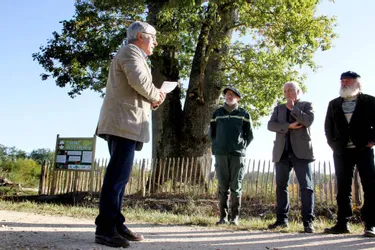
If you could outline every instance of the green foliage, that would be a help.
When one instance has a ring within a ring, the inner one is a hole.
[[[43,160],[53,162],[54,152],[54,151],[44,148],[40,148],[42,149],[37,149],[32,151],[29,156],[32,159],[39,164],[42,164]]]
[[[53,39],[48,40],[48,45],[44,47],[40,47],[40,52],[32,55],[34,60],[37,60],[44,68],[48,74],[41,74],[42,79],[46,80],[50,77],[56,78],[56,83],[60,88],[70,84],[72,89],[69,93],[71,97],[81,93],[81,91],[88,88],[92,90],[100,92],[104,85],[108,74],[108,69],[112,53],[118,50],[121,45],[126,33],[125,27],[135,19],[142,19],[140,15],[145,10],[136,5],[129,8],[110,9],[110,11],[99,11],[90,1],[78,0],[76,3],[76,13],[73,19],[62,21],[63,29],[61,33],[53,32]]]
[[[135,20],[148,20],[158,29],[158,46],[154,52],[159,55],[167,52],[177,56],[179,74],[179,78],[189,78],[193,70],[193,57],[198,47],[198,36],[208,27],[209,36],[204,41],[208,47],[203,53],[206,59],[212,53],[219,50],[224,46],[229,48],[229,52],[221,55],[218,59],[225,64],[221,79],[217,79],[217,86],[234,85],[244,93],[243,103],[250,111],[255,125],[259,125],[259,119],[269,113],[272,106],[282,98],[282,85],[287,81],[295,80],[303,85],[305,76],[298,71],[304,65],[316,71],[317,67],[312,58],[317,50],[325,51],[330,48],[336,35],[333,31],[335,24],[335,17],[317,16],[316,9],[320,1],[312,0],[299,1],[291,0],[270,1],[266,0],[250,1],[246,0],[232,1],[166,1],[155,3],[150,1],[100,0],[91,1],[77,0],[75,16],[70,20],[62,22],[63,28],[60,33],[54,32],[46,46],[40,47],[40,51],[33,54],[33,59],[39,62],[47,72],[42,75],[42,79],[55,78],[57,86],[64,87],[70,85],[71,89],[69,94],[72,98],[87,88],[101,93],[106,82],[111,55],[119,49],[125,37],[127,25]],[[226,21],[230,9],[237,9],[236,21],[232,24]],[[229,30],[234,31],[238,38],[226,39],[221,36]],[[223,19],[227,25],[221,25]],[[209,75],[216,72],[204,72]],[[157,12],[156,16],[148,15]]]
[[[20,184],[24,187],[37,187],[39,183],[41,168],[41,164],[44,160],[51,161],[53,160],[54,152],[48,149],[37,149],[33,150],[30,154],[22,150],[20,150],[15,147],[8,147],[0,144],[0,177],[6,178],[15,183]]]
[[[0,164],[8,160],[23,159],[27,158],[27,154],[25,151],[17,149],[16,147],[7,147],[1,144],[0,145]]]
[[[20,184],[24,187],[37,187],[39,183],[41,168],[34,160],[30,159],[18,159],[14,161],[7,161],[0,166],[0,172],[2,176],[10,180],[15,183]]]

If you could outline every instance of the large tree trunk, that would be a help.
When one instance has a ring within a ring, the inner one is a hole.
[[[153,162],[152,174],[151,181],[146,182],[151,185],[150,190],[153,192],[157,191],[164,181],[161,181],[172,177],[164,171],[165,178],[160,178],[161,169],[164,165],[160,160],[160,159],[164,162],[164,158],[179,157],[183,154],[180,149],[182,130],[182,116],[181,93],[181,89],[178,85],[175,90],[168,94],[163,104],[156,110],[152,112],[152,158],[157,160]],[[161,48],[162,54],[160,55],[155,54],[151,56],[153,82],[159,89],[164,81],[178,81],[179,77],[178,62],[175,47],[171,46],[168,47],[164,46]],[[156,15],[167,1],[151,1],[148,5],[149,11],[148,18],[148,22],[157,28],[158,26]],[[175,172],[179,167],[180,166],[175,166]]]
[[[181,155],[180,147],[181,135],[182,110],[181,103],[181,89],[178,85],[175,90],[168,94],[163,104],[156,110],[152,112],[152,158],[158,158],[177,157]],[[163,51],[161,55],[151,55],[153,83],[159,88],[164,80],[173,81],[178,81],[179,77],[178,62],[176,56],[176,50],[173,46],[167,47],[164,46],[160,49]],[[148,5],[149,11],[148,18],[148,22],[157,28],[158,25],[156,16],[164,4],[165,4],[169,1],[151,1]]]
[[[229,6],[219,6],[217,10],[214,12],[214,16],[208,14],[208,18],[210,18],[202,28],[193,62],[188,91],[184,106],[183,119],[183,139],[182,152],[187,156],[202,157],[200,156],[211,157],[211,145],[208,135],[209,125],[213,111],[217,108],[223,85],[224,74],[223,65],[221,58],[228,53],[228,45],[223,41],[231,41],[232,33],[230,27],[236,19],[236,10]]]
[[[188,90],[185,101],[183,115],[183,138],[181,148],[184,156],[191,157],[200,157],[202,160],[195,167],[199,169],[196,173],[203,174],[205,181],[209,178],[211,167],[211,144],[208,133],[210,121],[214,110],[218,107],[218,105],[223,85],[224,74],[222,58],[228,53],[228,43],[231,39],[232,35],[232,31],[229,27],[234,23],[237,18],[236,9],[230,6],[219,6],[215,11],[207,10],[212,13],[207,15],[208,19],[202,27],[194,57]]]
[[[209,124],[213,111],[217,108],[222,87],[223,72],[222,65],[220,58],[228,53],[228,47],[222,41],[230,41],[233,32],[227,27],[236,20],[236,11],[228,6],[220,6],[215,11],[209,10],[212,13],[207,15],[207,20],[202,27],[194,57],[191,74],[183,111],[181,107],[181,89],[179,88],[168,94],[164,104],[161,105],[158,110],[153,112],[152,122],[153,140],[153,158],[161,159],[175,157],[185,157],[185,164],[187,157],[201,157],[204,161],[199,161],[194,166],[199,169],[195,173],[202,174],[206,180],[211,170],[211,143],[208,137]],[[178,74],[177,63],[173,46],[168,48],[163,48],[163,52],[162,56],[152,56],[152,71],[154,84],[159,87],[164,80],[178,80]],[[148,21],[157,27],[155,16],[161,5],[153,3],[149,10]],[[159,161],[154,165],[153,174],[158,174],[160,171]],[[157,190],[157,187],[164,183],[158,182],[152,184],[152,190]],[[181,161],[179,166],[175,166],[176,171],[181,171]],[[185,165],[185,172],[188,167]]]

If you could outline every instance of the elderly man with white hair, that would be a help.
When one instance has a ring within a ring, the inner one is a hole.
[[[369,237],[375,237],[375,171],[373,147],[375,143],[375,97],[368,95],[362,93],[360,75],[352,71],[341,73],[341,79],[340,97],[333,99],[329,104],[327,111],[325,122],[325,132],[328,144],[332,149],[338,188],[337,199],[338,211],[337,222],[333,227],[325,229],[326,233],[340,234],[343,233],[350,233],[348,222],[352,214],[352,197],[351,190],[354,168],[357,167],[364,192],[364,203],[361,210],[362,217],[365,224],[364,236]]]
[[[127,28],[127,36],[128,44],[122,47],[114,57],[111,63],[106,88],[106,93],[100,113],[96,134],[107,141],[110,154],[110,159],[104,179],[99,202],[99,214],[95,220],[96,228],[95,239],[96,243],[114,247],[129,247],[129,241],[143,241],[143,236],[128,229],[124,223],[125,218],[121,211],[123,197],[125,188],[131,174],[135,150],[141,150],[143,144],[150,140],[149,118],[151,109],[157,108],[165,99],[165,93],[156,88],[152,82],[152,78],[146,58],[153,53],[153,48],[157,45],[155,28],[144,22],[135,22]]]
[[[313,107],[311,102],[301,101],[299,97],[301,91],[296,82],[288,82],[284,84],[284,95],[287,103],[276,106],[268,123],[268,129],[276,134],[273,151],[273,162],[275,162],[276,180],[276,196],[277,202],[276,215],[277,217],[276,222],[268,226],[269,229],[288,228],[288,217],[290,206],[288,190],[288,184],[290,179],[292,168],[294,168],[300,187],[302,208],[302,217],[305,233],[314,233],[313,223],[314,217],[314,197],[311,164],[314,160],[310,128],[314,120],[314,114]]]

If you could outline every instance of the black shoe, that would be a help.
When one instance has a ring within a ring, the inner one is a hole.
[[[126,225],[122,224],[116,227],[118,233],[124,238],[130,241],[143,241],[144,239],[144,238],[142,234],[132,232],[131,230],[126,227]]]
[[[215,224],[218,225],[223,225],[228,224],[228,220],[226,218],[222,218]]]
[[[121,236],[120,234],[116,233],[115,233],[111,236],[96,234],[95,237],[95,243],[112,247],[121,247],[126,248],[130,246],[129,241]]]
[[[270,224],[268,227],[268,229],[275,229],[288,228],[288,223],[283,221],[277,221],[273,224]]]
[[[312,222],[306,222],[302,223],[304,224],[304,232],[307,233],[314,233],[315,231],[314,227]]]
[[[337,224],[330,228],[326,228],[324,231],[324,233],[331,234],[343,234],[350,233],[349,223],[335,223]]]
[[[375,237],[375,227],[367,227],[366,225],[364,235],[366,237]]]

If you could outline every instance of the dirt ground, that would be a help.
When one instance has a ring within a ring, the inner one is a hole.
[[[282,233],[262,231],[238,231],[227,229],[190,226],[165,226],[146,224],[128,224],[131,229],[144,234],[145,238],[144,242],[132,242],[129,249],[150,249],[154,250],[181,249],[189,249],[193,250],[208,249],[220,250],[229,249],[253,249],[266,250],[289,249],[305,249],[309,250],[326,249],[375,249],[375,239],[353,234],[342,236],[318,234],[290,233]],[[47,216],[38,214],[9,211],[0,211],[0,249],[65,249],[84,250],[115,249],[102,246],[94,243],[94,232],[95,228],[91,220],[57,216]]]

